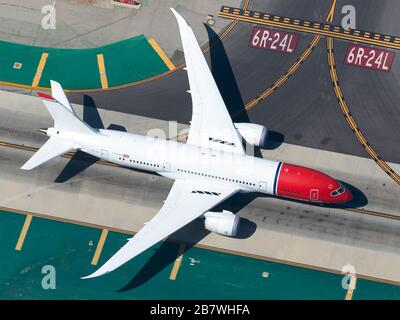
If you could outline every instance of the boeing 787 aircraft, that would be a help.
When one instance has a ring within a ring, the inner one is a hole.
[[[51,82],[52,95],[38,93],[54,120],[54,127],[41,130],[51,138],[21,168],[25,170],[30,170],[54,158],[72,150],[80,150],[99,158],[127,167],[150,171],[175,180],[171,190],[161,209],[149,222],[97,271],[83,278],[98,277],[114,270],[168,236],[197,218],[203,217],[205,226],[209,230],[226,236],[235,236],[239,223],[239,218],[229,211],[211,212],[212,208],[238,192],[259,192],[279,197],[321,203],[342,203],[352,200],[352,194],[336,180],[318,171],[291,164],[263,159],[247,155],[243,146],[242,137],[247,143],[257,146],[262,146],[267,138],[267,128],[256,124],[242,123],[233,123],[209,68],[192,30],[185,20],[175,10],[171,9],[177,19],[181,35],[193,106],[191,125],[186,143],[110,130],[92,128],[77,118],[60,84],[56,82]]]

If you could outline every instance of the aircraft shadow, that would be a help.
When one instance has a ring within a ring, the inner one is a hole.
[[[83,171],[99,160],[99,158],[90,155],[78,150],[74,154],[58,176],[55,180],[56,183],[62,183],[67,181]],[[83,110],[83,120],[89,125],[94,128],[103,129],[104,126],[97,109],[93,99],[90,96],[84,95]]]
[[[244,105],[237,82],[223,44],[218,35],[213,29],[206,24],[204,24],[209,38],[209,43],[212,43],[210,50],[210,55],[211,69],[212,73],[222,97],[229,112],[233,117],[234,122],[250,122],[247,113],[244,109]]]
[[[163,242],[159,248],[134,277],[126,286],[119,290],[119,292],[126,291],[136,288],[144,284],[173,263],[177,256],[177,252],[171,249],[169,243]],[[204,228],[203,220],[197,219],[175,233],[169,238],[190,239],[190,242],[185,241],[185,245],[184,254],[197,243],[206,237],[210,232]],[[239,193],[234,196],[226,200],[211,210],[216,211],[228,210],[237,213],[243,208],[247,206],[255,199],[261,197],[270,197],[272,196],[256,193]],[[353,195],[353,199],[350,203],[339,205],[323,205],[323,206],[335,208],[354,208],[366,205],[368,201],[365,195],[357,188],[348,183],[340,181],[343,185],[351,191]],[[248,238],[257,230],[257,224],[245,218],[241,218],[238,234],[236,238],[243,239]],[[319,204],[314,204],[307,202],[295,200],[289,200],[289,201],[317,206],[322,206]]]
[[[119,292],[129,291],[144,284],[173,263],[177,257],[177,251],[171,250],[171,246],[167,240],[157,249],[151,257],[129,283],[118,291]],[[185,244],[183,255],[191,248],[207,236],[211,232],[204,228],[204,223],[202,219],[196,219],[170,236],[169,239],[191,239],[184,242]],[[257,194],[245,194],[239,193],[216,207],[211,211],[222,211],[223,209],[235,212],[246,206],[257,197]],[[237,238],[242,239],[249,238],[256,231],[257,225],[253,222],[245,218],[240,218],[240,223]]]
[[[272,130],[268,130],[268,134],[266,143],[265,145],[261,147],[261,149],[268,150],[273,150],[278,148],[284,141],[284,136],[283,134]]]
[[[67,181],[83,171],[99,160],[99,158],[93,156],[85,153],[79,150],[73,154],[73,155],[61,172],[57,177],[54,182],[59,183],[63,183]]]
[[[234,74],[223,43],[220,39],[218,34],[210,27],[206,24],[204,24],[208,34],[209,43],[212,43],[210,50],[210,54],[211,70],[225,104],[234,122],[238,122],[249,123],[250,121],[247,112],[244,107],[244,103]],[[284,135],[275,131],[269,130],[266,145],[261,147],[261,149],[273,150],[279,147],[284,142]],[[255,147],[254,154],[256,156],[262,158],[260,147]]]

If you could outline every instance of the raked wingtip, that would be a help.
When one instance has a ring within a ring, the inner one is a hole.
[[[108,273],[109,272],[101,272],[100,269],[91,274],[80,278],[81,279],[89,279],[99,277]]]
[[[84,280],[87,279],[95,278],[101,275],[95,275],[95,273],[85,276],[79,278]]]

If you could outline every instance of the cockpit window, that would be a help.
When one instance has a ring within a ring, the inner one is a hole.
[[[331,196],[334,196],[335,197],[345,192],[345,190],[343,186],[340,186],[339,188],[331,192]]]

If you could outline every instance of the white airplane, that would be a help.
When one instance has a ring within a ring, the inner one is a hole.
[[[218,212],[210,212],[212,208],[238,192],[259,192],[275,196],[320,203],[340,203],[350,201],[352,194],[334,179],[318,171],[286,163],[258,158],[246,154],[243,144],[242,138],[250,144],[258,146],[263,145],[267,137],[267,129],[260,125],[244,123],[233,123],[193,32],[189,25],[175,10],[171,9],[177,19],[182,40],[193,106],[193,111],[190,129],[186,143],[110,130],[92,128],[77,118],[59,83],[51,81],[52,95],[38,93],[54,120],[54,127],[41,130],[51,138],[21,167],[25,170],[30,170],[54,158],[72,150],[80,150],[99,158],[127,167],[150,171],[175,180],[171,190],[160,211],[132,238],[113,256],[93,274],[82,278],[93,278],[109,273],[197,218],[203,217],[205,228],[216,233],[228,236],[235,236],[239,225],[239,217],[228,211]]]

